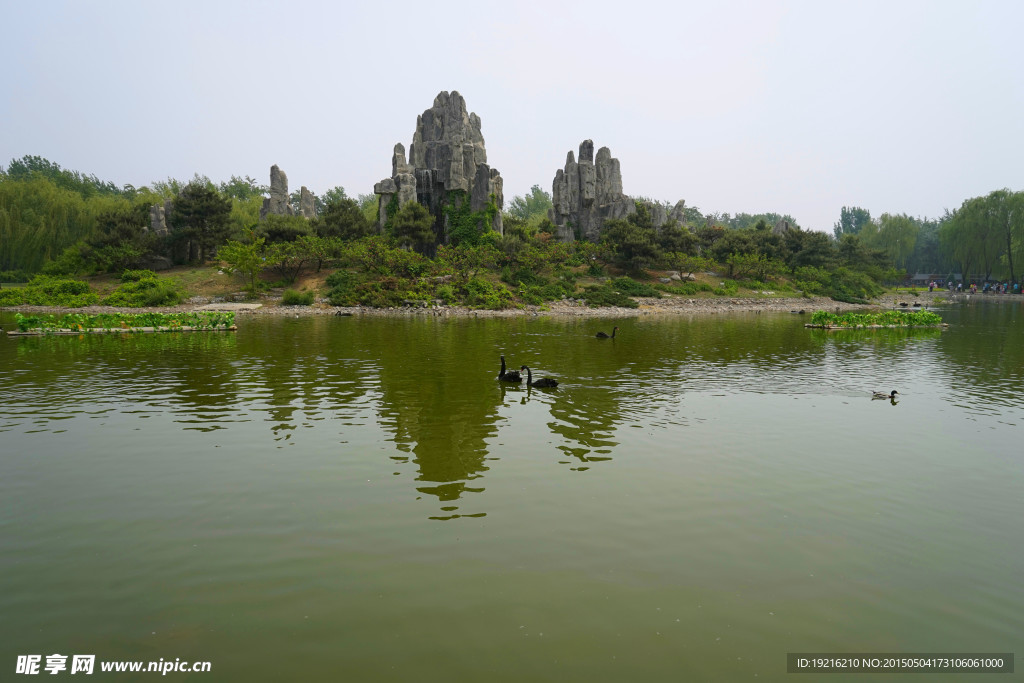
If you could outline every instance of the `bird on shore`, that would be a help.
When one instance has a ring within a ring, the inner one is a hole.
[[[497,379],[500,381],[518,383],[522,381],[522,378],[519,371],[513,370],[506,372],[506,363],[505,358],[502,354],[500,357],[501,363],[501,367]]]
[[[596,337],[601,339],[610,338],[614,339],[618,328],[618,326],[615,326],[611,335],[609,335],[603,331],[599,331],[596,335]]]
[[[536,388],[554,388],[558,386],[558,381],[548,377],[542,378],[535,381],[532,378],[532,372],[529,367],[524,365],[519,369],[527,371],[527,385]]]
[[[896,394],[897,396],[899,392],[893,389],[890,394],[886,394],[883,392],[879,392],[877,391],[873,392],[872,397],[874,399],[882,399],[895,400]]]

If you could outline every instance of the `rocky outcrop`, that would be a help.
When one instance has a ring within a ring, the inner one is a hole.
[[[773,234],[779,235],[783,235],[791,230],[799,229],[787,220],[785,219],[780,219],[774,226],[772,230]]]
[[[273,165],[270,170],[270,198],[265,198],[260,213],[260,219],[263,220],[268,214],[279,215],[295,215],[289,201],[287,176],[277,165]]]
[[[556,225],[558,237],[564,241],[571,241],[575,238],[597,241],[605,219],[624,218],[636,210],[632,199],[623,194],[621,172],[618,160],[612,157],[609,149],[605,147],[599,148],[595,161],[592,140],[586,140],[579,146],[579,162],[574,156],[572,150],[568,152],[565,167],[557,171],[553,183],[553,207],[549,212],[549,219]]]
[[[435,99],[432,107],[418,117],[407,162],[404,145],[395,144],[392,157],[392,175],[376,184],[373,191],[379,196],[379,227],[387,224],[389,207],[401,206],[409,201],[419,201],[435,216],[435,229],[441,242],[447,241],[448,233],[444,207],[452,201],[470,201],[470,211],[477,212],[486,209],[493,199],[498,209],[487,227],[502,233],[503,186],[500,172],[488,166],[480,118],[474,113],[468,112],[463,97],[457,92],[442,91]]]
[[[308,219],[313,219],[316,215],[315,202],[312,194],[305,186],[301,186],[300,193],[299,214]]]
[[[680,199],[670,211],[661,203],[644,200],[636,200],[622,193],[622,179],[619,161],[612,157],[608,147],[599,148],[595,159],[592,140],[584,140],[579,147],[579,162],[574,156],[572,150],[568,152],[564,169],[556,171],[552,189],[552,205],[548,217],[556,227],[557,237],[563,241],[584,239],[595,242],[599,239],[606,221],[614,219],[623,219],[636,212],[638,201],[647,208],[653,227],[658,230],[672,222],[685,223],[685,201]]]
[[[170,199],[165,199],[163,204],[155,204],[150,206],[150,231],[159,236],[167,235],[170,231],[170,224],[169,222],[174,202]]]
[[[668,221],[674,221],[682,226],[686,221],[685,210],[685,200],[679,200],[675,205],[668,213]]]

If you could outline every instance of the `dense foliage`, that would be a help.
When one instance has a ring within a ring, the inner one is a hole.
[[[90,288],[88,283],[79,280],[55,278],[44,275],[36,275],[25,287],[0,289],[0,306],[32,305],[37,306],[54,306],[74,308],[99,304],[99,295]]]
[[[0,282],[23,281],[39,271],[48,277],[18,289],[0,289],[0,302],[81,305],[99,298],[91,291],[72,292],[80,275],[140,270],[161,262],[200,264],[214,258],[245,279],[245,287],[254,295],[271,283],[286,287],[304,274],[327,267],[340,273],[326,294],[331,301],[383,306],[439,301],[491,308],[572,298],[625,306],[624,298],[664,293],[733,295],[740,289],[797,291],[852,302],[866,302],[881,292],[883,283],[900,283],[909,272],[944,273],[956,266],[966,275],[1017,279],[1024,256],[1024,194],[1003,190],[965,201],[959,209],[933,221],[892,213],[873,219],[865,208],[844,206],[832,234],[802,230],[788,214],[707,213],[685,205],[671,214],[682,219],[657,226],[654,215],[666,215],[669,205],[644,198],[626,218],[606,220],[599,244],[557,242],[550,219],[551,196],[535,184],[526,196],[512,198],[503,219],[504,235],[492,232],[499,211],[493,197],[484,209],[473,212],[466,192],[450,192],[437,217],[415,201],[399,207],[395,196],[384,209],[386,225],[377,229],[378,197],[368,194],[352,200],[340,186],[314,197],[318,217],[258,215],[267,188],[246,175],[217,184],[198,174],[188,183],[169,178],[146,187],[118,186],[36,157],[25,157],[0,170]],[[147,276],[126,281],[103,302],[119,305],[167,305],[181,300],[185,293],[175,282]],[[652,270],[677,270],[685,281],[653,286],[645,283]],[[150,233],[150,209],[156,204],[165,213],[168,234]],[[580,278],[604,278],[623,272],[629,276],[580,290]]]
[[[39,329],[43,331],[72,330],[85,331],[93,329],[135,329],[148,327],[171,331],[185,327],[195,329],[225,329],[234,325],[235,312],[200,311],[180,313],[148,313],[130,314],[126,313],[82,314],[71,314],[53,315],[49,314],[31,315],[15,314],[17,328],[23,332]]]
[[[899,327],[922,326],[934,326],[942,324],[942,318],[938,314],[928,311],[906,311],[893,310],[889,311],[859,313],[849,312],[840,314],[827,311],[816,311],[811,318],[811,324],[832,327],[848,327],[852,328],[869,327]]]

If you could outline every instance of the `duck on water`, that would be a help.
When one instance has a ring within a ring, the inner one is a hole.
[[[518,383],[523,380],[519,371],[513,370],[506,372],[506,363],[504,355],[500,355],[501,364],[500,371],[497,378],[500,381]]]
[[[535,381],[532,378],[532,370],[527,366],[524,365],[519,369],[527,371],[527,385],[536,388],[554,388],[558,386],[558,381],[552,378],[547,377],[541,378]]]

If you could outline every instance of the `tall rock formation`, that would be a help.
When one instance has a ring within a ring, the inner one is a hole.
[[[552,196],[553,207],[549,211],[548,217],[556,227],[557,237],[563,241],[585,239],[594,242],[598,241],[607,220],[624,218],[636,212],[638,200],[647,207],[653,227],[658,230],[672,221],[685,224],[685,201],[680,199],[670,211],[661,203],[634,199],[622,193],[622,179],[619,161],[611,156],[609,148],[603,147],[598,150],[595,160],[592,140],[584,140],[579,147],[579,162],[574,156],[572,150],[568,152],[565,168],[557,170],[553,183]]]
[[[155,204],[150,206],[150,230],[158,236],[162,236],[167,235],[170,231],[170,218],[173,207],[173,201],[170,199],[165,199],[163,204]]]
[[[392,158],[392,175],[376,184],[373,191],[379,196],[379,225],[382,229],[387,222],[389,209],[415,200],[429,209],[436,219],[435,226],[440,242],[448,242],[448,219],[443,207],[453,202],[469,201],[471,212],[484,211],[493,200],[498,210],[490,219],[489,228],[502,233],[503,184],[500,173],[488,165],[480,118],[474,113],[467,112],[465,101],[457,91],[442,91],[435,99],[432,107],[419,114],[407,162],[405,147],[400,143],[395,145]]]
[[[277,165],[273,165],[270,170],[270,198],[265,198],[260,213],[260,219],[263,220],[268,214],[281,215],[294,215],[294,211],[289,202],[287,175]]]
[[[593,141],[585,139],[579,148],[579,162],[574,156],[572,151],[568,151],[565,168],[557,171],[554,179],[552,196],[553,208],[549,210],[549,219],[556,225],[558,238],[568,242],[577,237],[597,242],[605,219],[623,218],[636,211],[633,200],[622,193],[622,181],[619,161],[612,157],[607,147],[599,148],[595,161]]]
[[[300,191],[299,214],[308,219],[313,219],[316,215],[315,201],[313,195],[305,186],[301,186]]]

